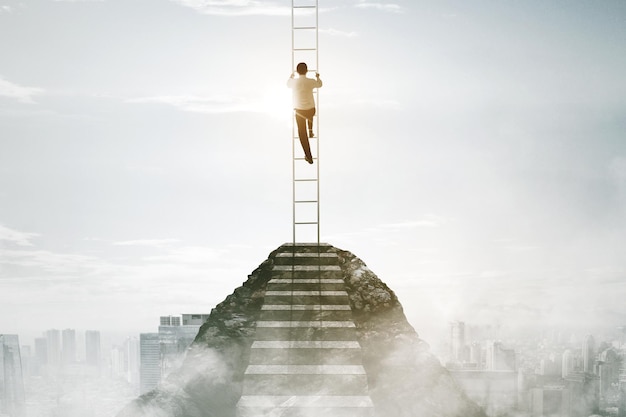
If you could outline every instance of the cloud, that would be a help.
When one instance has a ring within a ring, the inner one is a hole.
[[[163,104],[176,107],[182,111],[213,114],[220,113],[245,112],[253,112],[258,111],[258,106],[251,101],[240,97],[226,96],[201,97],[196,96],[183,95],[181,96],[159,96],[130,99],[125,101],[129,103],[152,104]]]
[[[138,240],[133,240],[117,242],[113,243],[114,245],[121,246],[140,246],[157,247],[161,247],[176,243],[181,241],[178,239],[140,239]]]
[[[439,227],[447,223],[446,219],[442,217],[433,215],[429,215],[424,218],[416,220],[397,223],[392,223],[380,225],[377,227],[384,229],[392,229],[396,230],[407,229],[412,229],[422,227],[427,227],[431,228],[435,227]]]
[[[40,235],[35,233],[23,232],[11,229],[7,227],[0,224],[0,241],[6,241],[10,242],[19,246],[32,246],[31,239]]]
[[[7,97],[18,100],[23,103],[34,103],[33,96],[44,93],[42,89],[33,87],[26,87],[11,83],[0,77],[0,97]]]
[[[11,13],[12,11],[12,10],[11,6],[5,5],[1,5],[0,8],[0,14],[5,13]]]
[[[345,242],[342,244],[352,244],[358,242],[368,241],[380,246],[395,246],[400,245],[403,240],[415,234],[410,231],[419,228],[430,228],[432,229],[442,227],[454,219],[451,219],[436,215],[425,215],[424,217],[416,219],[393,223],[387,223],[379,224],[353,232],[342,232],[330,235],[325,235],[323,239],[330,241]],[[431,254],[433,249],[427,249]]]
[[[366,98],[364,99],[354,100],[352,104],[357,105],[371,107],[382,109],[401,110],[403,106],[397,100],[387,99],[382,99]]]
[[[219,260],[224,251],[214,249],[205,247],[190,246],[188,247],[184,247],[173,249],[164,255],[160,255],[145,257],[144,260],[154,262],[180,263],[183,264],[210,264]]]
[[[200,13],[210,15],[233,16],[266,15],[264,16],[286,16],[291,14],[291,8],[269,1],[247,0],[170,0],[176,3],[193,9]]]
[[[331,36],[335,36],[348,37],[350,38],[358,36],[357,32],[352,31],[350,32],[343,31],[331,28],[327,29],[319,29],[319,33],[322,33],[327,34]]]
[[[45,271],[65,274],[71,272],[73,273],[84,268],[92,268],[99,262],[97,258],[81,255],[56,253],[44,250],[0,250],[0,264],[9,265],[25,268],[38,268]]]
[[[404,9],[400,5],[391,3],[372,2],[365,1],[364,0],[354,6],[358,8],[369,9],[374,9],[386,12],[397,13],[403,13]]]

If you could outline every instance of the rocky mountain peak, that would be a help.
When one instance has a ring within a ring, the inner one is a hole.
[[[481,417],[485,415],[482,409],[468,399],[447,371],[429,351],[427,345],[407,321],[401,305],[393,291],[370,270],[364,262],[351,253],[329,245],[296,247],[287,244],[279,247],[248,277],[247,281],[213,309],[208,320],[201,328],[180,369],[170,375],[158,389],[137,398],[119,413],[117,417],[189,417],[304,416],[321,414],[307,414],[306,407],[319,407],[309,401],[314,397],[297,386],[314,384],[317,377],[323,378],[316,398],[321,398],[328,416],[425,417]],[[297,277],[318,276],[327,286],[319,289],[320,299],[327,298],[333,312],[308,305],[309,289],[314,279],[294,279],[294,269]],[[354,402],[349,405],[336,403],[335,407],[353,407],[341,414],[345,408],[327,408],[340,399]],[[249,411],[273,408],[280,399],[281,412]],[[284,289],[290,285],[290,302],[283,301]],[[357,354],[345,354],[347,348],[359,347]],[[281,334],[289,334],[282,340],[299,339],[280,342]],[[292,354],[285,354],[281,346],[291,350]],[[339,306],[345,293],[345,308]],[[281,355],[289,364],[281,365]],[[294,267],[299,259],[303,265]],[[294,319],[295,310],[301,315]],[[289,313],[292,321],[285,319]],[[277,395],[276,390],[286,391]]]

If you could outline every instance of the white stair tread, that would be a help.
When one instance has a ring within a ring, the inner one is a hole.
[[[257,327],[268,328],[298,328],[302,327],[311,328],[354,328],[355,326],[354,321],[330,321],[318,320],[316,321],[257,321]]]

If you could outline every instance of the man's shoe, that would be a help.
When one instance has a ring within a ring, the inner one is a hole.
[[[314,132],[311,130],[309,130],[309,138],[311,138],[315,137]]]
[[[312,156],[305,156],[305,160],[310,164],[313,164],[313,160]]]

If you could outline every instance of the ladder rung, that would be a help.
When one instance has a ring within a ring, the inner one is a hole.
[[[297,51],[314,51],[318,49],[316,48],[295,48],[292,50]]]
[[[294,179],[295,182],[315,182],[319,180],[316,178],[311,178],[309,179]]]
[[[295,200],[294,203],[318,203],[318,200]]]
[[[310,30],[317,29],[317,27],[315,26],[302,26],[298,27],[294,27],[291,29],[298,30]]]
[[[296,222],[293,224],[300,225],[315,225],[319,223],[317,222]]]
[[[302,9],[311,8],[315,8],[318,6],[314,5],[307,5],[295,6],[294,4],[293,8],[296,9]]]
[[[296,160],[307,160],[304,158],[293,158]],[[318,158],[314,157],[311,159],[315,160]]]

